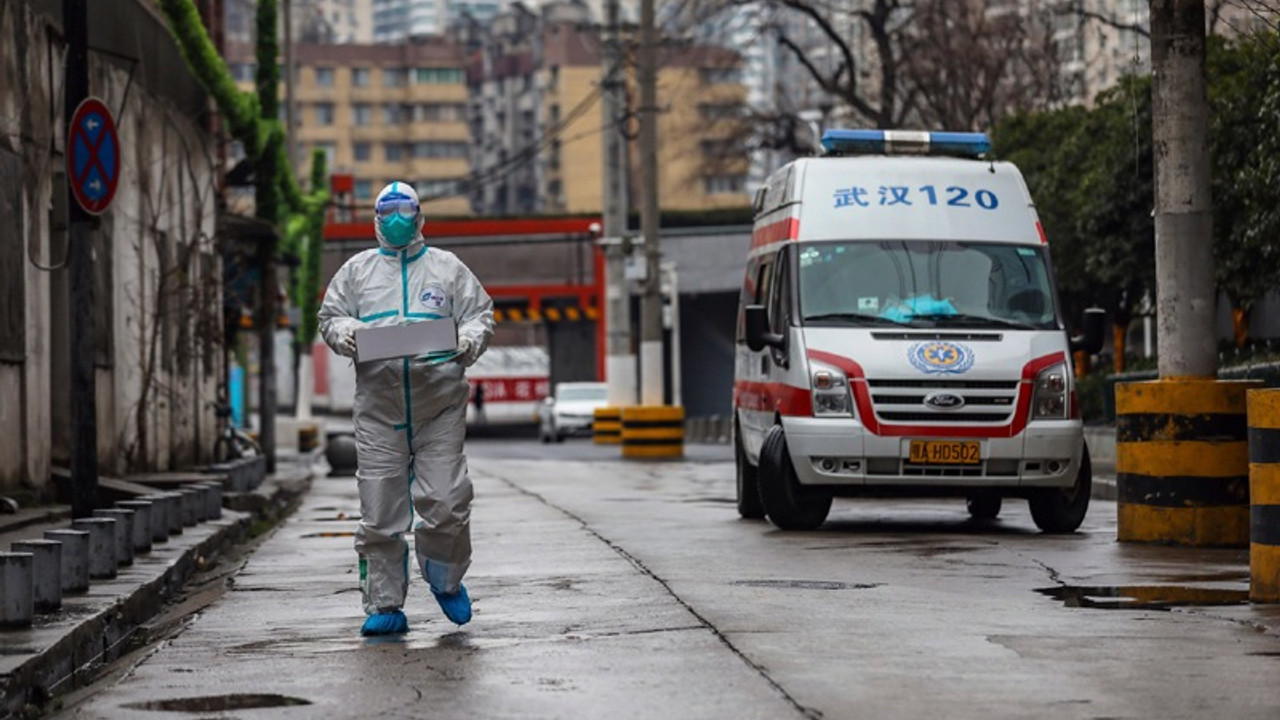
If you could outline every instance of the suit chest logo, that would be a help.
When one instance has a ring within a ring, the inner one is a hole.
[[[445,315],[449,314],[451,310],[451,305],[449,297],[439,285],[429,285],[420,293],[419,298],[422,305],[427,311]]]

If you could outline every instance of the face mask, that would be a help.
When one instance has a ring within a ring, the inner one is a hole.
[[[381,220],[381,232],[387,243],[395,247],[402,247],[410,243],[416,238],[418,229],[415,219],[397,215]]]

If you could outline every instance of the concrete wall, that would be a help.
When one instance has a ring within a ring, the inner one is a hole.
[[[101,52],[89,52],[90,93],[102,99],[115,113],[120,145],[120,178],[116,197],[94,232],[97,407],[100,469],[103,475],[191,465],[209,453],[216,429],[211,407],[221,369],[221,266],[215,243],[214,143],[199,122],[206,110],[205,97],[183,65],[167,29],[151,5],[137,0],[102,0],[90,25],[90,46],[139,58],[136,67]],[[50,466],[67,462],[70,418],[66,355],[70,354],[69,285],[60,266],[66,255],[61,59],[65,50],[47,28],[60,26],[57,4],[38,0],[0,3],[0,151],[20,158],[22,175],[0,179],[0,183],[21,183],[20,217],[0,217],[0,228],[20,227],[0,241],[22,243],[21,267],[0,270],[23,284],[24,343],[19,358],[0,360],[0,491],[48,494]]]

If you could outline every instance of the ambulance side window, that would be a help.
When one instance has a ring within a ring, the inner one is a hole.
[[[766,303],[769,296],[769,287],[771,280],[772,258],[766,257],[749,260],[743,288],[741,294],[736,333],[736,342],[745,342],[745,322],[743,308],[748,305],[761,305]]]
[[[771,333],[786,334],[788,326],[791,306],[790,297],[790,285],[788,269],[787,253],[784,249],[778,256],[777,262],[773,263],[776,269],[768,298],[768,312],[770,329]]]

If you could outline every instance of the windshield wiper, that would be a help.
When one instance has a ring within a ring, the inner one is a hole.
[[[1026,330],[1034,330],[1041,329],[1034,325],[1026,323],[1021,323],[994,317],[959,313],[934,313],[930,314],[915,314],[910,317],[911,320],[930,320],[940,325],[955,322],[984,326]]]
[[[888,318],[860,313],[836,312],[803,317],[804,322],[837,320],[868,323],[882,325],[890,325],[904,327],[909,327],[909,323]]]

